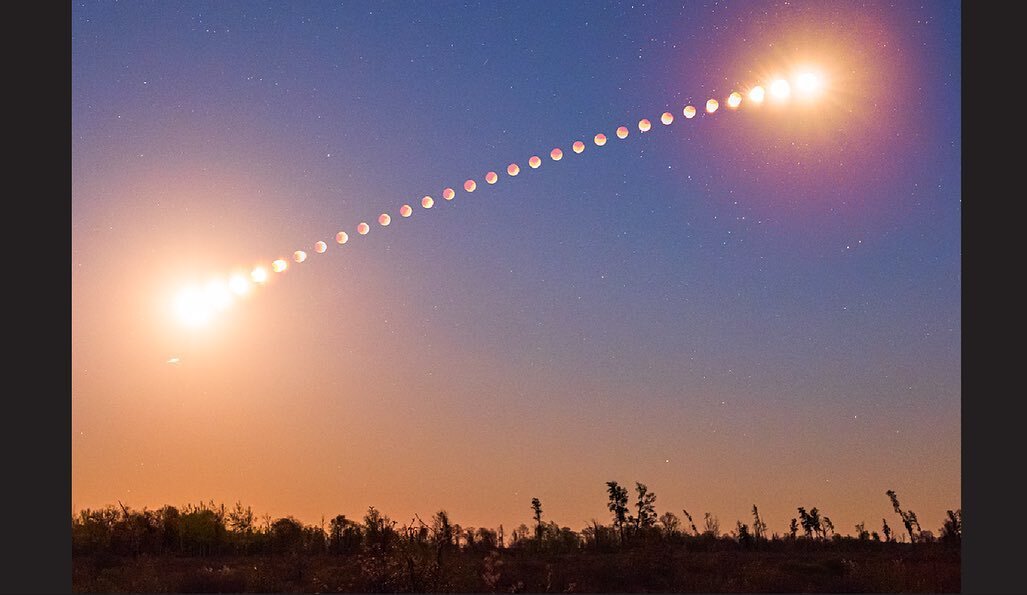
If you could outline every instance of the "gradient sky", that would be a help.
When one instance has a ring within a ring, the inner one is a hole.
[[[928,529],[939,530],[946,510],[960,507],[960,113],[960,3],[716,2],[288,2],[227,2],[75,2],[72,13],[72,508],[122,503],[137,508],[213,500],[312,522],[341,513],[356,519],[371,504],[401,523],[445,508],[464,527],[530,524],[530,498],[541,498],[545,517],[578,531],[592,518],[609,523],[604,482],[645,483],[657,494],[656,510],[716,514],[727,531],[757,503],[771,531],[785,532],[797,506],[818,507],[846,534],[861,520],[879,531],[881,518],[901,527],[884,492],[892,488]],[[176,321],[170,306],[180,287],[289,256],[299,248],[312,253],[201,330]],[[799,63],[821,66],[830,85],[821,99],[683,119],[680,108],[791,73]],[[474,195],[459,188],[467,177],[479,180]],[[340,229],[353,237],[345,247],[331,241]],[[387,229],[374,223],[383,210],[394,216]],[[431,211],[417,206],[425,193],[437,199]],[[445,185],[459,190],[451,203],[440,199]],[[373,224],[366,238],[354,233],[360,220]],[[523,168],[515,179],[503,173],[512,160]],[[494,187],[482,181],[489,169],[502,174]],[[526,167],[533,153],[545,157],[538,171]],[[658,123],[663,110],[678,116],[670,127]],[[403,202],[416,207],[410,219],[397,216]],[[622,123],[633,131],[624,141],[612,134]],[[566,154],[558,164],[546,156],[558,145]],[[637,132],[641,117],[654,121],[652,132]],[[312,254],[317,239],[330,243],[325,255]],[[604,148],[591,143],[597,131],[611,138]],[[569,151],[577,139],[587,141],[583,155]]]

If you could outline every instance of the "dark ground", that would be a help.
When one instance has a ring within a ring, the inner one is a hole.
[[[437,552],[425,551],[413,556],[403,553],[379,556],[365,554],[296,556],[290,555],[211,556],[205,557],[152,556],[124,557],[108,555],[79,556],[73,559],[73,591],[78,592],[481,592],[827,592],[960,592],[961,560],[959,549],[892,543],[889,547],[778,551],[690,551],[680,548],[658,547],[606,553],[587,551],[559,555],[534,553],[522,550],[474,551],[456,550],[444,552],[440,562]]]

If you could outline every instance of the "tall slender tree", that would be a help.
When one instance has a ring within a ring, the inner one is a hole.
[[[619,532],[621,545],[625,539],[625,531],[627,520],[627,510],[628,496],[627,489],[621,486],[615,481],[610,481],[606,483],[609,500],[608,504],[608,508],[613,515],[613,520],[614,528]]]
[[[753,534],[754,540],[757,545],[761,539],[765,539],[766,529],[767,527],[765,522],[760,518],[757,506],[754,504],[752,509],[753,519]]]
[[[533,517],[536,523],[535,534],[536,532],[536,542],[539,547],[541,547],[542,539],[542,510],[540,500],[537,498],[532,498],[531,504],[533,512]]]
[[[636,489],[638,496],[636,506],[638,513],[635,523],[636,529],[647,529],[655,526],[657,518],[654,505],[656,496],[655,493],[649,492],[647,486],[639,482],[636,482]]]
[[[895,490],[887,490],[886,494],[889,498],[895,511],[900,517],[907,531],[911,544],[917,541],[918,534],[922,531],[918,522],[916,514],[912,511],[903,511],[899,503]],[[915,526],[918,533],[914,534],[913,528]]]

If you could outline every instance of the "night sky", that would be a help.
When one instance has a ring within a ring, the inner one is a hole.
[[[845,534],[857,523],[901,525],[884,492],[890,488],[936,534],[947,509],[960,508],[961,62],[959,3],[649,2],[232,2],[75,2],[72,11],[72,505],[75,510],[121,503],[137,508],[213,500],[313,523],[340,513],[358,519],[371,504],[400,523],[444,509],[464,527],[530,524],[532,496],[541,499],[545,518],[579,531],[592,518],[609,523],[604,482],[644,483],[657,494],[657,512],[714,513],[727,531],[757,504],[771,531],[784,533],[798,506],[819,508]],[[199,329],[183,325],[172,308],[179,289],[279,259],[291,265]],[[727,109],[725,98],[801,66],[817,67],[826,81],[822,96]],[[702,113],[707,98],[722,102],[715,115]],[[681,116],[686,103],[700,108],[694,120]],[[469,177],[479,185],[472,195],[461,188]]]

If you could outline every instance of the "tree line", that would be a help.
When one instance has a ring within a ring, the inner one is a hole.
[[[339,515],[316,524],[305,524],[291,516],[272,519],[268,514],[258,518],[250,508],[237,503],[231,508],[211,502],[192,505],[133,510],[121,504],[93,510],[80,510],[72,519],[72,555],[112,554],[125,556],[152,555],[205,556],[275,554],[300,555],[337,554],[359,554],[371,560],[387,558],[389,552],[406,544],[433,552],[440,562],[446,551],[467,550],[494,551],[500,549],[559,554],[585,550],[608,551],[661,544],[698,549],[724,548],[827,547],[836,544],[908,542],[912,544],[937,543],[960,546],[962,527],[961,509],[947,511],[939,536],[922,528],[914,511],[903,509],[894,490],[885,492],[905,532],[894,530],[883,517],[880,531],[869,529],[863,521],[855,525],[855,534],[840,534],[828,516],[816,507],[798,507],[786,534],[769,533],[756,505],[752,505],[751,522],[736,521],[734,528],[723,534],[718,518],[706,512],[699,528],[687,509],[681,508],[682,517],[671,511],[656,513],[656,495],[643,483],[635,482],[634,497],[615,480],[606,482],[607,507],[611,516],[608,525],[594,519],[579,532],[545,519],[541,500],[531,498],[532,528],[523,523],[507,534],[502,525],[497,528],[465,527],[453,522],[446,510],[439,510],[426,523],[417,515],[402,525],[371,506],[359,521]]]

